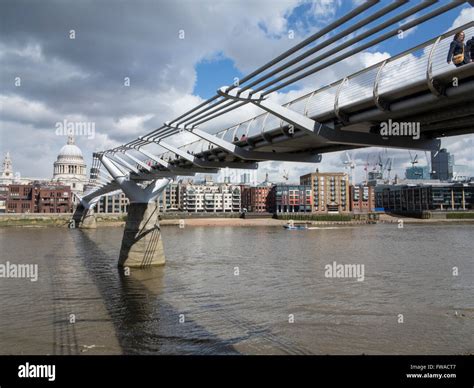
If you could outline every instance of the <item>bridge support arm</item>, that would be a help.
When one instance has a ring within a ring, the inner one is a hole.
[[[263,96],[261,92],[254,93],[251,89],[241,92],[241,88],[235,88],[228,91],[229,87],[226,86],[221,88],[217,92],[218,94],[226,98],[231,99],[250,102],[294,126],[310,132],[314,132],[316,128],[322,125],[307,117],[278,104],[268,101],[265,96]]]
[[[225,167],[236,168],[255,169],[259,166],[255,163],[242,163],[226,162],[210,161],[202,160],[180,149],[162,141],[163,140],[157,140],[156,143],[167,149],[172,152],[195,165],[209,170],[207,171],[212,173],[213,169]]]
[[[135,182],[128,179],[123,174],[112,162],[107,156],[103,155],[100,160],[104,166],[130,200],[130,202],[145,203],[153,202],[156,198],[166,186],[170,180],[166,178],[160,179],[155,182],[149,183],[151,184],[144,189]],[[155,187],[158,183],[160,191]]]
[[[126,156],[142,167],[146,169],[147,171],[151,171],[152,169],[152,168],[142,161],[138,159],[132,155],[127,151],[123,153]]]
[[[234,155],[243,160],[256,161],[264,161],[268,160],[279,161],[304,162],[321,162],[321,155],[310,152],[296,153],[274,152],[264,152],[248,150],[201,130],[195,127],[188,128],[184,127],[179,129],[185,129],[199,137],[219,147],[229,153]]]
[[[176,175],[189,175],[191,176],[196,174],[194,173],[217,173],[218,171],[217,169],[201,168],[195,168],[197,167],[189,168],[183,168],[172,166],[171,164],[147,151],[141,148],[136,150],[143,154],[153,160],[154,160],[163,167],[172,172]],[[161,171],[158,172],[161,173]]]
[[[416,140],[412,138],[404,136],[399,136],[383,137],[377,134],[339,130],[317,122],[299,113],[277,104],[266,100],[262,97],[260,92],[253,94],[250,89],[241,93],[239,88],[228,91],[226,86],[217,91],[222,96],[232,99],[249,101],[289,123],[313,135],[318,136],[324,143],[344,144],[362,146],[372,146],[415,149],[435,151],[439,149],[440,145],[440,141],[436,139],[426,139],[421,137]]]
[[[115,154],[113,156],[109,156],[110,159],[126,168],[131,171],[138,174],[139,172],[139,170],[134,166],[129,163],[119,156]]]

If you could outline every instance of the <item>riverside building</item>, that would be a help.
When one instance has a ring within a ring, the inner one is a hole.
[[[311,212],[312,206],[311,186],[307,185],[278,184],[272,187],[272,192],[274,207],[273,212],[278,213],[288,213],[303,212],[307,213]]]
[[[182,210],[189,212],[221,212],[225,213],[232,212],[241,212],[241,189],[239,185],[221,184],[208,184],[188,184],[182,187],[182,194],[180,197],[182,201]]]
[[[12,184],[8,186],[8,191],[6,199],[6,213],[68,213],[72,211],[72,195],[69,186],[61,185],[50,183],[36,183],[34,184]]]
[[[309,186],[312,191],[311,213],[326,214],[349,213],[350,209],[349,186],[349,177],[347,173],[337,172],[322,173],[317,170],[316,172],[304,175],[300,177],[300,184],[302,185]]]
[[[461,211],[474,209],[474,184],[470,183],[450,183],[438,182],[440,183],[420,184],[383,185],[375,187],[376,197],[376,206],[382,208],[386,211],[397,212],[414,212],[427,210],[438,211],[450,211],[454,210]]]

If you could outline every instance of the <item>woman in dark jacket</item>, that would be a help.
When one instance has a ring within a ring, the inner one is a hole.
[[[474,37],[472,37],[466,44],[466,49],[467,53],[469,56],[469,61],[467,62],[474,62]]]
[[[463,31],[459,31],[461,32],[456,33],[453,40],[450,45],[450,47],[447,58],[448,65],[452,60],[456,67],[462,66],[468,62],[466,59],[468,58],[465,47],[464,42],[465,35]],[[462,55],[462,60],[458,61],[457,62],[457,58],[460,58]]]

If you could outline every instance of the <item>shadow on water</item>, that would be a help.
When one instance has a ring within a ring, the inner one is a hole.
[[[60,274],[59,275],[55,268],[49,268],[49,273],[51,278],[53,305],[53,354],[58,355],[68,355],[79,354],[79,347],[76,329],[75,325],[70,324],[69,320],[65,319],[70,314],[71,310],[68,301],[64,299],[65,291]]]
[[[72,231],[77,248],[92,281],[97,287],[113,323],[117,339],[123,354],[238,354],[231,342],[221,339],[193,321],[186,318],[185,324],[179,322],[180,314],[186,315],[186,311],[178,311],[171,305],[164,300],[162,296],[164,271],[167,267],[154,267],[147,269],[131,269],[130,274],[126,275],[124,269],[117,268],[117,258],[112,258],[103,251],[92,238],[93,230],[76,230]]]

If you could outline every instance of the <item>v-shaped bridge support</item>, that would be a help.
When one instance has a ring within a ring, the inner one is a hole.
[[[147,187],[143,187],[129,178],[123,171],[116,166],[108,156],[102,154],[101,161],[103,165],[129,199],[131,203],[147,203],[154,202],[166,187],[171,180],[167,178],[157,179],[153,181]]]
[[[130,201],[121,247],[119,261],[119,266],[124,267],[137,267],[142,268],[154,265],[162,265],[166,262],[158,219],[159,209],[157,202],[158,197],[166,187],[170,181],[168,178],[156,179],[145,188],[133,181],[120,169],[115,165],[109,157],[103,154],[100,158],[103,165],[129,199]]]

